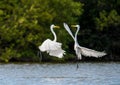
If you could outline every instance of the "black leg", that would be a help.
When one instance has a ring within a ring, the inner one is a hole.
[[[40,57],[40,61],[42,61],[42,55],[41,51],[39,51]]]
[[[79,67],[79,63],[78,65],[79,60],[77,56],[75,56],[75,61],[77,65],[76,68],[77,70]]]
[[[40,63],[42,60],[42,55],[41,51],[38,51],[37,55],[40,59]]]

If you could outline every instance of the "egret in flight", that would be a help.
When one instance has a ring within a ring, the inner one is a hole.
[[[70,25],[73,27],[77,27],[77,30],[75,34],[75,38],[73,35],[69,27],[66,23],[63,23],[64,26],[67,31],[71,36],[73,39],[75,43],[74,44],[74,49],[79,60],[83,59],[82,58],[81,54],[82,55],[89,57],[97,57],[95,58],[101,57],[105,55],[107,54],[105,52],[101,52],[97,51],[84,47],[80,46],[78,43],[77,39],[77,35],[80,29],[80,25]]]
[[[39,46],[39,50],[42,52],[47,52],[50,56],[59,57],[57,58],[62,58],[65,53],[65,51],[60,47],[62,47],[62,43],[57,42],[57,37],[53,29],[54,28],[61,28],[59,26],[55,26],[53,23],[50,27],[50,29],[54,37],[54,40],[48,39],[47,39],[43,42],[41,46]]]

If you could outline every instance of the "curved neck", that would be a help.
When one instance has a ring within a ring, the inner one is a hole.
[[[54,37],[54,40],[52,41],[56,41],[57,39],[56,35],[53,29],[53,26],[50,27],[52,33]]]
[[[77,27],[77,30],[75,34],[75,43],[78,43],[77,39],[77,35],[80,29],[81,28]]]

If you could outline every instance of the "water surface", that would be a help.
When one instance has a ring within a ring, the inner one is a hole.
[[[77,64],[72,63],[69,63],[65,64],[0,64],[0,85],[120,85],[120,63],[79,63],[79,67],[77,70]]]

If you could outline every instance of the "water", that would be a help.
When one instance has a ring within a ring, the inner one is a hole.
[[[120,63],[79,63],[79,67],[77,70],[76,65],[77,64],[69,63],[67,64],[0,64],[0,85],[120,85]]]

